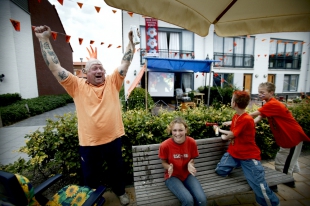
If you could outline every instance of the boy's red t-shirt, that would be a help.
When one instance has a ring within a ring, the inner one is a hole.
[[[241,115],[235,114],[232,119],[232,123],[230,129],[233,133],[234,134],[234,138],[230,143],[227,151],[232,157],[243,160],[250,159],[252,159],[261,160],[260,151],[260,150],[256,144],[255,139],[255,124],[253,119],[249,114],[245,113]]]
[[[302,141],[310,141],[309,137],[305,133],[302,128],[294,118],[291,113],[285,105],[274,98],[272,98],[260,108],[258,110],[261,114],[262,117],[267,117],[270,125],[270,127],[276,142],[280,147],[287,148],[291,148],[297,145]]]
[[[159,158],[162,159],[166,160],[169,164],[173,163],[173,171],[172,176],[179,178],[182,181],[184,181],[190,173],[189,174],[188,167],[188,163],[190,160],[195,158],[199,156],[197,145],[195,140],[187,135],[185,142],[181,144],[178,144],[174,142],[172,138],[170,138],[166,140],[160,144],[159,153]],[[164,174],[165,180],[169,178],[168,172],[166,169]]]

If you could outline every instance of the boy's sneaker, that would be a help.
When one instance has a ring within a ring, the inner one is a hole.
[[[130,202],[128,197],[126,193],[122,194],[124,195],[119,196],[119,199],[122,205],[128,205],[129,203]]]

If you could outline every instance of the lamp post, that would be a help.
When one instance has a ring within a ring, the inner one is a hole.
[[[80,58],[81,62],[81,70],[82,72],[83,68],[82,64],[83,58]]]

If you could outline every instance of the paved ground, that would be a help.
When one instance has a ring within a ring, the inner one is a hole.
[[[55,119],[55,115],[62,115],[69,112],[75,112],[75,105],[72,103],[64,107],[59,108],[31,118],[22,121],[10,126],[0,128],[0,164],[6,165],[15,161],[19,158],[29,159],[26,155],[14,151],[25,145],[25,135],[30,133],[38,129],[42,130],[46,123],[46,118]],[[281,206],[310,206],[310,154],[303,153],[299,159],[301,171],[293,175],[296,182],[296,188],[291,188],[285,185],[281,184],[278,187],[279,192],[277,194],[281,202]],[[234,205],[251,206],[256,205],[253,192],[248,192],[246,193],[214,199],[208,199],[208,206],[212,206],[217,205],[221,206]],[[107,192],[103,195],[106,197],[106,202],[103,206],[116,206],[120,205],[118,198],[111,192]],[[136,206],[134,186],[128,185],[126,189],[127,193],[131,201],[129,205]],[[274,169],[274,161],[265,161],[263,164]]]

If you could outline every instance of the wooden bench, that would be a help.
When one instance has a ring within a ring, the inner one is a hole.
[[[132,146],[133,162],[134,183],[137,205],[161,205],[179,205],[180,203],[173,193],[170,192],[165,185],[164,180],[164,170],[158,155],[159,144],[154,144],[150,145]],[[215,171],[216,166],[220,159],[227,149],[228,141],[223,141],[219,136],[214,138],[211,138],[196,140],[199,152],[199,157],[195,159],[195,166],[197,170],[196,176],[200,182],[206,194],[207,198],[215,198],[226,195],[230,195],[250,191],[251,189],[244,176],[241,168],[236,169],[227,177],[222,177],[216,174]],[[292,177],[283,173],[274,170],[264,166],[265,172],[265,178],[269,186],[277,185],[283,183],[294,181]]]

